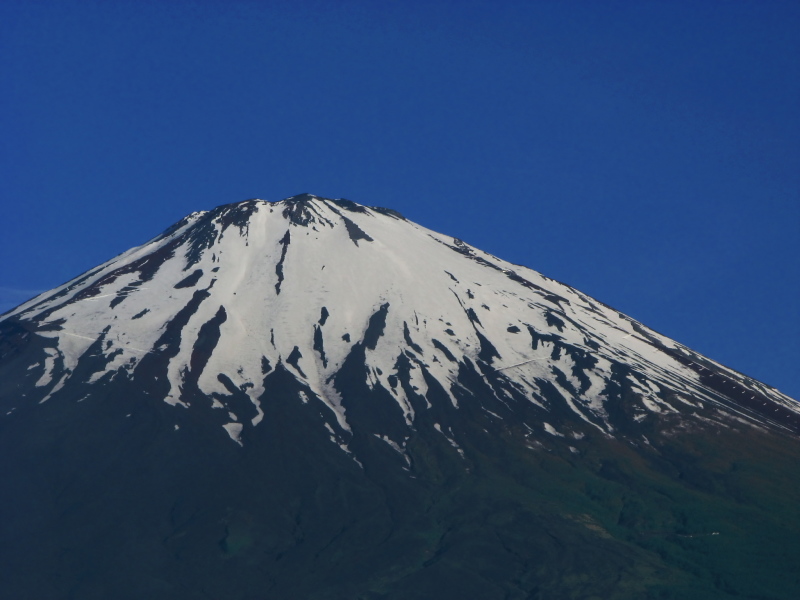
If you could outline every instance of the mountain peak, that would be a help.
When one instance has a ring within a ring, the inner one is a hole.
[[[155,238],[0,316],[0,504],[10,516],[0,530],[0,548],[12,548],[0,563],[0,580],[14,582],[10,597],[158,598],[193,597],[252,598],[255,589],[277,598],[340,598],[727,597],[797,597],[797,461],[800,454],[800,406],[780,392],[709,359],[568,286],[407,220],[394,211],[304,194],[274,203],[255,199],[190,214]]]
[[[303,193],[279,201],[275,201],[274,204],[292,203],[317,203],[321,206],[325,206],[329,208],[336,208],[358,213],[365,213],[370,211],[404,220],[406,219],[398,212],[392,209],[374,206],[363,205],[347,199],[341,198],[337,199],[319,196],[307,193]]]
[[[584,435],[590,428],[609,436],[630,435],[639,424],[678,415],[692,422],[698,415],[724,426],[741,417],[755,424],[799,431],[798,404],[768,387],[722,367],[583,294],[527,268],[512,265],[463,242],[423,228],[391,210],[363,206],[352,201],[301,194],[275,203],[254,199],[190,215],[153,240],[14,310],[3,319],[24,322],[38,335],[40,360],[28,375],[38,402],[56,401],[65,385],[79,376],[88,384],[119,379],[136,381],[170,405],[206,412],[239,444],[263,418],[261,404],[269,387],[269,373],[277,367],[290,373],[326,409],[339,446],[345,448],[355,426],[399,443],[424,414],[440,413],[437,422],[450,440],[453,414],[470,398],[463,380],[472,378],[492,392],[480,409],[502,421],[521,423],[546,434]],[[382,398],[366,408],[347,405],[348,391],[355,384]],[[368,415],[376,410],[389,411],[378,427]],[[629,398],[626,412],[615,407],[622,397]],[[725,393],[729,388],[741,396],[734,402]]]
[[[302,193],[284,199],[276,202],[276,203],[289,202],[304,202],[316,200],[331,200],[328,198],[320,197],[313,194],[307,193]]]

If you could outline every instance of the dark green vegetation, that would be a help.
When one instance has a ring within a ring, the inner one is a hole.
[[[297,400],[302,385],[280,365],[268,373],[263,422],[239,448],[216,424],[198,420],[203,413],[172,406],[123,380],[92,386],[69,387],[43,404],[20,402],[15,373],[23,356],[8,351],[0,365],[0,399],[4,413],[15,405],[14,418],[0,419],[0,589],[4,598],[74,599],[247,599],[390,600],[482,598],[499,600],[724,598],[795,599],[800,596],[800,479],[796,474],[800,447],[797,438],[751,428],[681,427],[676,417],[646,428],[649,442],[611,439],[589,428],[582,440],[530,433],[520,424],[487,416],[476,399],[462,398],[457,436],[465,458],[432,426],[437,416],[421,413],[407,445],[411,466],[386,443],[371,434],[357,433],[347,441],[364,468],[332,443],[320,420],[331,421],[330,411],[311,395],[307,404]],[[348,413],[365,425],[393,407],[374,394],[351,398]]]

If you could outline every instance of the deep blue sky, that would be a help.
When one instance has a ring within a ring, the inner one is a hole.
[[[800,399],[800,4],[794,1],[682,2],[347,1],[323,2],[4,0],[0,4],[0,312],[150,238],[187,213],[253,197],[274,200],[304,192],[394,208],[415,221],[570,284],[707,355]]]

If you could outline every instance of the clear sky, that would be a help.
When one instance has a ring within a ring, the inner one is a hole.
[[[708,356],[800,399],[800,4],[795,1],[474,1],[404,1],[3,0],[0,5],[0,312],[150,238],[189,212],[255,197],[273,200],[304,192],[394,208],[419,223],[566,282]]]

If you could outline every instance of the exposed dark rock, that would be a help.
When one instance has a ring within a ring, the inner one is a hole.
[[[306,377],[305,373],[303,372],[298,363],[302,356],[298,346],[295,346],[293,350],[285,361],[289,364],[294,367],[301,376]]]
[[[315,351],[319,353],[321,359],[324,367],[327,367],[327,359],[325,355],[324,348],[322,331],[321,327],[315,325],[314,330],[314,336],[313,347]]]
[[[491,362],[493,358],[502,358],[493,344],[482,334],[476,330],[476,333],[480,342],[480,350],[478,356],[480,359],[487,363]]]
[[[431,341],[435,348],[439,350],[452,362],[458,362],[454,355],[448,350],[446,346],[439,341],[434,338]]]
[[[404,321],[403,325],[404,327],[404,339],[406,343],[410,347],[416,352],[421,355],[424,353],[421,347],[413,342],[410,336],[410,333],[407,322]]]
[[[344,199],[334,199],[329,201],[346,210],[357,213],[367,213],[367,209],[363,206],[351,201]]]
[[[175,284],[174,288],[177,289],[193,287],[198,283],[203,274],[202,269],[197,269],[191,274],[176,284]]]
[[[199,331],[197,340],[195,341],[190,359],[190,369],[189,374],[185,377],[185,382],[193,381],[195,386],[197,380],[205,367],[210,357],[220,338],[220,327],[227,319],[227,314],[224,307],[220,306],[214,317],[202,325]]]
[[[560,333],[564,330],[564,321],[558,317],[551,311],[546,311],[546,321],[548,326],[557,328]]]
[[[397,211],[391,209],[379,207],[370,207],[370,209],[381,214],[395,218],[399,220],[406,220],[402,214]]]
[[[277,282],[275,286],[276,294],[280,294],[281,285],[284,279],[283,266],[291,239],[290,232],[288,229],[279,243],[282,247],[281,252],[281,256],[275,268],[277,277]]]
[[[381,307],[370,317],[369,322],[362,341],[363,345],[367,348],[374,350],[379,339],[383,334],[386,322],[389,306],[388,302],[381,305]]]
[[[358,227],[355,223],[343,216],[342,215],[342,219],[345,224],[349,236],[356,246],[358,246],[358,241],[361,240],[372,242],[373,240],[371,237]]]

